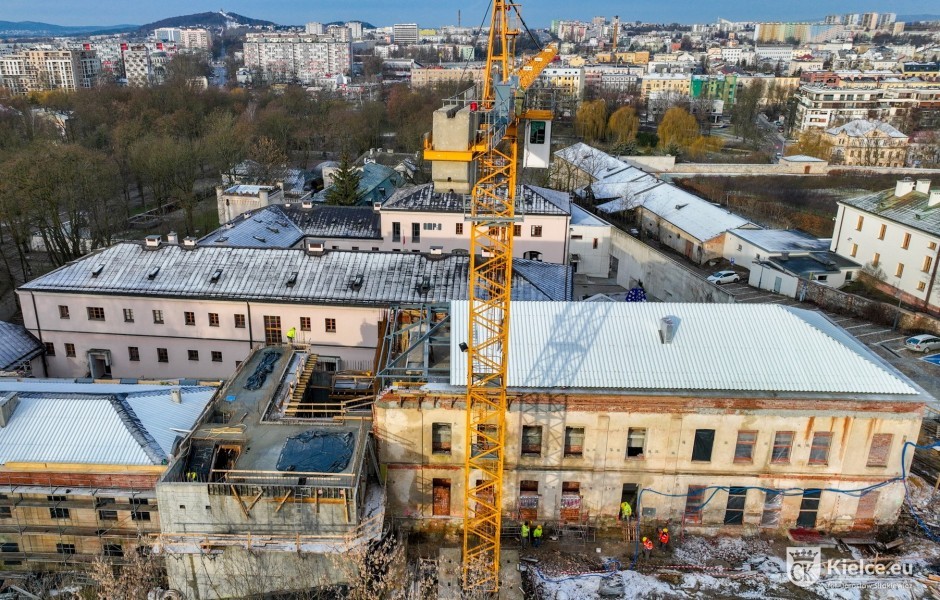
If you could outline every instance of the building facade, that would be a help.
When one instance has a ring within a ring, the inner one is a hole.
[[[340,41],[330,37],[311,35],[257,33],[248,33],[244,45],[245,64],[248,69],[258,72],[268,83],[276,83],[298,81],[303,84],[310,84],[315,82],[317,78],[330,74],[351,74],[352,56],[351,43],[347,41]]]
[[[868,120],[857,120],[826,130],[824,138],[831,146],[829,161],[833,164],[841,164],[855,166],[904,167],[907,159],[909,137],[888,123]]]
[[[0,86],[7,89],[14,94],[25,94],[36,91],[55,90],[74,91],[81,88],[89,88],[96,85],[101,66],[94,50],[74,50],[45,48],[26,50],[0,56]]]

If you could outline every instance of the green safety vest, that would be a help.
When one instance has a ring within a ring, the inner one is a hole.
[[[628,502],[625,501],[621,503],[621,514],[623,518],[628,518],[632,516],[632,508]]]
[[[521,528],[521,533],[522,537],[528,537],[529,535],[530,528],[526,525],[522,525]]]
[[[539,526],[535,528],[533,535],[536,539],[542,537],[542,528],[543,527]]]

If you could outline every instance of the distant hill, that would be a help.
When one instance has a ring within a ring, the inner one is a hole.
[[[233,13],[220,11],[216,12],[207,12],[168,18],[141,26],[137,29],[141,32],[149,32],[157,28],[178,27],[208,27],[213,28],[222,27],[251,26],[273,26],[277,24],[269,21],[254,19]]]
[[[107,26],[103,25],[89,26],[65,26],[39,22],[26,21],[20,22],[0,21],[0,37],[52,37],[76,35],[103,32],[113,32],[134,30],[139,26],[123,24]]]

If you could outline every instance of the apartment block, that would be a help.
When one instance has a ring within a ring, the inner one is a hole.
[[[312,84],[320,77],[330,74],[349,74],[352,66],[352,54],[350,42],[314,35],[248,33],[244,44],[245,64],[248,69],[257,71],[269,83],[298,81],[303,84]]]
[[[46,48],[26,50],[0,56],[0,86],[9,90],[14,94],[26,94],[33,91],[54,90],[74,91],[80,88],[89,88],[95,86],[100,69],[100,63],[94,50],[75,50]]]
[[[406,24],[394,24],[392,30],[392,36],[395,44],[402,45],[413,45],[418,43],[419,39],[419,34],[418,25],[415,23],[410,23]]]

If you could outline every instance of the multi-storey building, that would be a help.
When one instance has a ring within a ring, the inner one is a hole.
[[[560,90],[562,94],[570,98],[581,99],[583,96],[585,84],[583,67],[555,67],[549,66],[542,71],[538,79],[538,85],[550,87]]]
[[[855,120],[827,130],[824,137],[831,145],[830,162],[834,164],[887,167],[902,167],[906,164],[909,136],[887,123],[869,120]]]
[[[690,74],[682,73],[650,73],[642,77],[641,84],[641,96],[645,99],[654,99],[663,95],[674,94],[688,96],[690,92],[691,84],[691,78]]]
[[[332,38],[326,39],[313,35],[249,33],[244,44],[245,62],[246,67],[259,72],[267,82],[281,82],[298,81],[305,84],[314,83],[318,77],[330,74],[349,74],[352,66],[352,54],[350,41],[339,41]]]
[[[213,386],[180,385],[178,381],[153,382],[147,385],[126,382],[101,384],[60,380],[21,380],[0,378],[0,538],[3,571],[42,571],[88,567],[97,558],[120,565],[132,557],[139,547],[149,547],[150,537],[160,531],[160,514],[155,502],[156,484],[184,431],[192,428],[217,389]]]
[[[906,443],[917,440],[927,394],[886,362],[818,313],[776,305],[642,303],[512,303],[510,343],[502,509],[506,521],[589,522],[596,526],[615,525],[621,501],[629,501],[645,529],[665,524],[683,531],[724,531],[745,534],[798,527],[842,531],[894,523],[905,498],[903,483],[897,479],[909,466],[913,452],[902,453]],[[463,516],[464,480],[461,473],[466,449],[486,441],[475,433],[468,440],[463,402],[467,373],[459,346],[466,341],[467,302],[452,302],[448,307],[405,307],[391,313],[389,341],[407,334],[407,344],[388,343],[378,372],[386,386],[376,399],[374,411],[380,463],[387,466],[388,514],[418,528],[459,527]],[[413,359],[404,364],[397,348],[406,348]]]
[[[930,128],[940,116],[940,84],[927,87],[896,87],[890,86],[868,87],[829,87],[817,85],[802,85],[797,94],[797,126],[801,129],[808,127],[828,128],[837,123],[860,119],[876,119],[897,124],[916,116],[918,121],[914,126],[920,128]],[[916,108],[916,115],[911,113]]]
[[[9,90],[15,94],[25,94],[29,92],[56,89],[68,91],[74,91],[80,88],[89,88],[95,86],[100,69],[100,62],[93,50],[39,48],[17,52],[0,56],[0,86]]]
[[[482,84],[484,73],[484,69],[480,67],[468,68],[464,67],[456,68],[426,67],[428,68],[413,68],[410,72],[410,76],[411,86],[416,88],[436,86],[442,84],[463,82],[467,84],[467,87],[478,84]]]
[[[401,45],[413,45],[418,43],[419,39],[419,34],[418,25],[415,23],[409,23],[405,24],[397,24],[393,25],[392,32],[394,43]]]
[[[317,22],[310,22],[305,25],[305,33],[311,35],[322,35],[324,32],[324,24]]]
[[[706,98],[723,101],[725,106],[729,106],[734,105],[738,86],[738,78],[736,74],[728,75],[693,75],[691,79],[690,88],[690,96],[693,98]]]
[[[183,47],[189,50],[206,51],[211,50],[211,35],[205,28],[190,28],[181,30],[180,43]]]
[[[908,303],[935,314],[940,312],[940,289],[937,285],[937,272],[940,261],[940,189],[932,189],[930,180],[920,179],[915,182],[909,178],[897,182],[895,188],[839,201],[832,241],[832,251],[867,265],[878,275],[872,282],[893,295],[899,295]]]
[[[755,24],[754,40],[758,43],[785,43],[793,39],[798,43],[819,43],[841,38],[845,33],[845,28],[840,24],[800,23],[790,22],[769,22]]]

